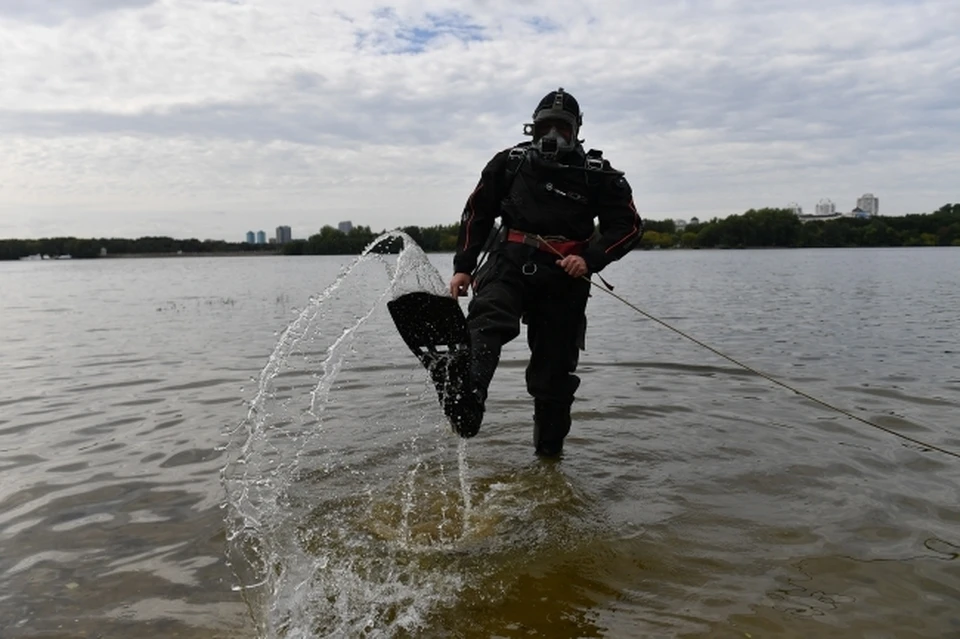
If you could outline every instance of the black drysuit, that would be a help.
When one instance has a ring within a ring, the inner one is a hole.
[[[583,257],[590,273],[597,273],[613,260],[621,258],[639,241],[643,230],[627,181],[604,160],[601,166],[587,170],[585,153],[579,148],[562,159],[563,164],[541,161],[536,151],[525,147],[522,161],[510,158],[510,149],[499,152],[484,168],[479,183],[466,202],[461,222],[454,264],[455,273],[473,273],[480,254],[491,233],[496,218],[501,217],[505,228],[499,233],[489,257],[473,279],[474,296],[469,305],[468,322],[472,343],[471,379],[478,397],[483,401],[499,360],[501,347],[519,334],[521,320],[527,324],[531,356],[526,372],[527,391],[534,397],[534,439],[538,452],[557,453],[570,428],[570,408],[580,381],[575,374],[586,325],[585,310],[591,284],[583,278],[573,278],[555,264],[560,257],[545,247],[507,240],[507,229],[547,238],[559,237],[583,242],[575,252]],[[599,234],[595,234],[595,218],[599,223]]]

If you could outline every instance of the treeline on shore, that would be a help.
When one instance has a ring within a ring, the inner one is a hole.
[[[869,218],[844,217],[835,219],[802,221],[789,209],[767,208],[749,210],[742,214],[690,225],[678,230],[673,220],[647,222],[645,234],[641,241],[641,248],[683,248],[842,247],[951,246],[960,246],[960,204],[946,204],[935,212],[894,217],[880,216]]]
[[[280,252],[287,255],[343,255],[358,254],[376,238],[386,231],[374,233],[369,226],[356,226],[348,234],[330,226],[324,226],[319,233],[312,235],[306,240],[296,240],[280,245]],[[458,224],[427,227],[408,226],[400,229],[409,235],[425,252],[453,252],[456,247]],[[400,243],[387,241],[377,247],[379,252],[394,252],[400,249]]]
[[[802,222],[790,209],[765,208],[677,228],[673,220],[648,220],[639,248],[718,248],[960,246],[960,204],[947,204],[933,213],[908,215],[899,217],[845,218]],[[369,226],[356,226],[348,234],[326,225],[319,232],[304,240],[296,240],[280,245],[193,239],[179,240],[168,237],[144,237],[136,239],[85,239],[66,237],[31,240],[0,240],[0,260],[13,260],[34,255],[60,256],[69,255],[75,259],[136,254],[175,255],[179,254],[274,253],[289,255],[341,255],[358,254],[382,233],[374,233]],[[409,226],[401,228],[427,252],[451,252],[455,250],[459,224],[425,227]],[[400,247],[395,243],[385,245],[382,250],[395,250]]]
[[[196,254],[276,252],[277,246],[262,244],[233,243],[219,240],[176,239],[162,236],[150,236],[133,239],[111,238],[90,238],[60,237],[26,240],[12,239],[0,241],[0,260],[12,260],[37,255],[55,257],[68,255],[74,258],[89,258],[118,256],[136,254],[159,255]]]

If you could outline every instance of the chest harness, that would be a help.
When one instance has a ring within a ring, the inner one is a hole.
[[[542,236],[508,228],[501,241],[524,244],[553,255],[565,256],[581,254],[589,243],[589,240],[572,240],[562,236]],[[595,191],[599,185],[591,179],[592,175],[624,175],[619,171],[615,171],[605,164],[600,150],[591,149],[586,154],[584,167],[557,164],[558,168],[574,171],[578,170],[586,172],[586,183],[589,190]],[[527,144],[509,149],[506,169],[507,183],[506,194],[509,192],[531,148]],[[543,188],[549,193],[585,205],[589,203],[590,198],[575,192],[560,189],[552,182],[547,182]]]

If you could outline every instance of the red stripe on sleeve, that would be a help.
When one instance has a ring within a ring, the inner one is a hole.
[[[632,197],[629,203],[629,207],[634,213],[634,225],[629,233],[606,249],[605,253],[608,253],[621,244],[638,234],[639,230],[639,215],[633,200]]]
[[[466,229],[463,249],[465,250],[470,244],[470,230],[475,214],[475,208],[473,204],[473,200],[476,195],[483,187],[483,183],[482,180],[468,198],[467,205],[470,211],[470,215],[466,223]]]

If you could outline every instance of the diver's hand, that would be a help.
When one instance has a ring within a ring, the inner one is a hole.
[[[562,268],[568,275],[578,278],[587,274],[588,270],[584,259],[577,255],[568,255],[558,260],[555,263]]]
[[[459,272],[454,275],[450,281],[449,286],[450,293],[452,297],[456,298],[467,295],[472,279],[470,275],[466,273]]]

